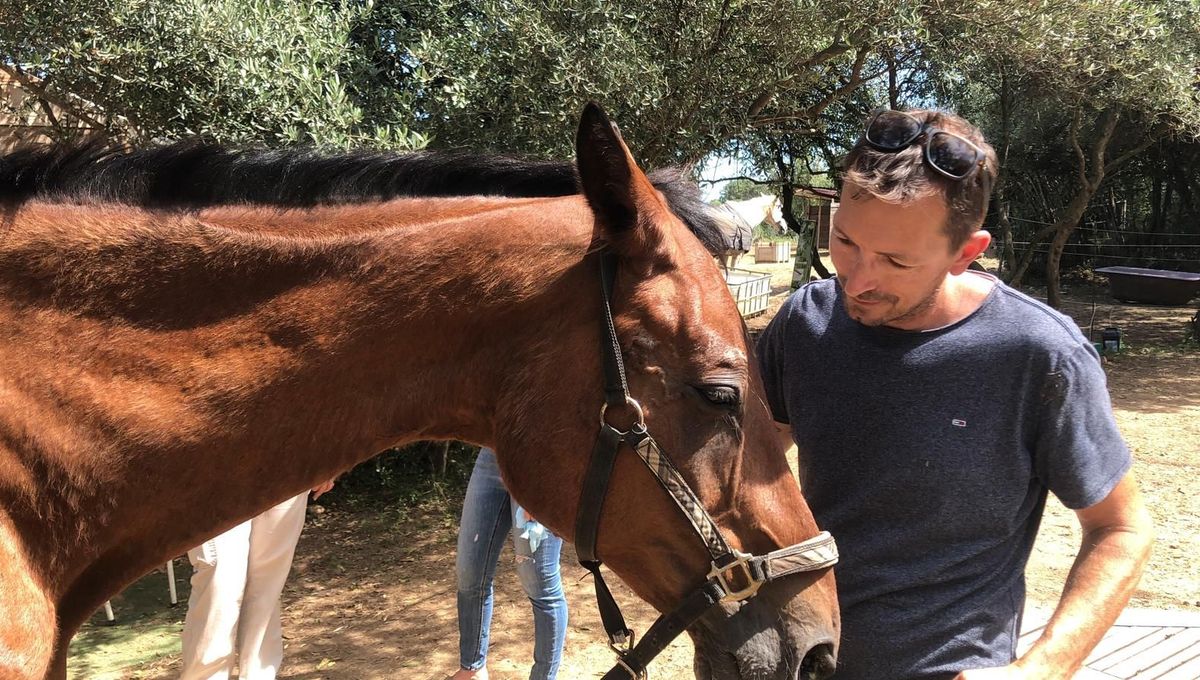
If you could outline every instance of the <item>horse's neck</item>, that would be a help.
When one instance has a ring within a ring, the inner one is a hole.
[[[452,437],[490,444],[497,397],[539,325],[570,304],[561,295],[584,284],[579,265],[590,244],[591,217],[580,198],[509,201],[425,201],[290,213],[237,209],[209,210],[201,220],[121,210],[31,206],[19,214],[0,253],[0,330],[9,334],[0,350],[0,391],[24,407],[0,416],[7,429],[28,432],[40,458],[83,483],[62,498],[64,512],[81,512],[101,494],[139,496],[163,514],[186,514],[215,501],[214,470],[221,470],[222,503],[228,517],[244,516],[258,506],[239,497],[283,499],[389,445],[417,439]],[[547,234],[555,222],[577,226]],[[34,413],[26,423],[6,420]]]
[[[767,215],[774,200],[774,196],[766,195],[741,201],[733,201],[726,204],[732,208],[742,219],[752,226],[757,225],[764,220]]]
[[[575,214],[569,224],[590,224],[580,200],[423,199],[288,213],[227,208],[205,212],[201,222],[187,223],[165,249],[179,258],[169,265],[175,270],[202,271],[196,280],[184,280],[174,294],[189,306],[161,305],[162,293],[146,290],[148,314],[166,313],[154,322],[185,328],[183,340],[202,343],[202,352],[217,359],[203,363],[195,381],[222,381],[225,372],[241,361],[252,362],[236,380],[235,393],[253,401],[258,394],[238,387],[249,383],[270,394],[277,380],[335,373],[344,379],[324,378],[326,400],[336,412],[341,396],[358,396],[357,389],[372,389],[382,376],[391,376],[393,385],[418,385],[419,392],[390,393],[409,427],[425,436],[452,436],[486,441],[484,401],[494,392],[488,383],[525,330],[537,319],[547,287],[586,254],[591,234],[537,231],[549,212],[564,209]],[[135,291],[159,258],[133,257],[124,269],[118,261],[109,265]],[[147,346],[165,339],[178,348],[181,334],[152,331]],[[443,412],[472,413],[472,418],[456,418],[443,429],[435,422]],[[142,312],[136,305],[118,311],[127,317]],[[209,241],[208,249],[195,250],[196,239]]]

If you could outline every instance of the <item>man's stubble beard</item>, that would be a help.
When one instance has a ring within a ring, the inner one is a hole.
[[[871,327],[887,326],[917,318],[926,312],[936,304],[942,286],[941,282],[919,302],[905,311],[890,316],[886,316],[876,320],[867,320],[855,317],[851,307],[851,298],[845,292],[844,286],[842,287],[843,303],[847,313],[859,323]],[[881,298],[886,301],[896,300],[891,295]]]

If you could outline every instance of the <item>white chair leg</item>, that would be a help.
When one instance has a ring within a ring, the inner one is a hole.
[[[177,605],[178,601],[174,570],[173,565],[173,559],[167,562],[166,566],[168,578],[168,583],[171,605]]]
[[[114,613],[110,601],[105,601],[104,606],[105,615],[108,622],[113,622],[115,619]]]

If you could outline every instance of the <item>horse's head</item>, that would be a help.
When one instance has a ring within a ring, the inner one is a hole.
[[[732,549],[759,555],[806,540],[819,532],[786,462],[785,449],[769,414],[742,320],[714,260],[637,167],[616,130],[598,106],[587,107],[577,137],[577,162],[582,189],[595,220],[595,241],[619,260],[611,305],[631,396],[640,403],[649,432],[695,493]],[[689,630],[696,645],[696,673],[700,678],[823,679],[831,670],[840,627],[832,573],[823,569],[767,583],[752,599],[718,605]],[[696,530],[635,452],[625,445],[618,455],[598,526],[597,555],[636,592],[662,612],[669,611],[707,579],[713,560]],[[587,337],[557,337],[572,349],[572,365],[559,368],[559,384],[572,375],[588,375],[586,379],[553,386],[547,400],[576,414],[572,428],[544,422],[538,468],[527,462],[501,460],[515,496],[542,506],[540,516],[558,532],[570,537],[588,455],[600,427],[601,384],[599,274],[596,254],[585,259],[587,289],[576,291],[578,303],[596,322],[586,325]],[[537,503],[532,497],[545,494],[528,485],[533,476],[544,490],[547,474],[560,475],[552,481],[561,498]],[[610,409],[606,420],[621,429],[635,421],[633,410]],[[531,446],[531,441],[500,442],[511,449]],[[528,438],[531,426],[517,426]]]
[[[774,197],[770,210],[767,215],[766,221],[776,228],[777,232],[781,234],[786,233],[788,228],[783,213],[783,206],[778,197]]]

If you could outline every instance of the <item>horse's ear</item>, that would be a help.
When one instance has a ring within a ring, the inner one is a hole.
[[[653,186],[634,161],[616,126],[598,104],[590,101],[583,111],[576,139],[576,158],[582,193],[605,230],[618,241],[638,241],[641,248],[650,247],[662,241],[656,232],[656,211],[667,211]]]

